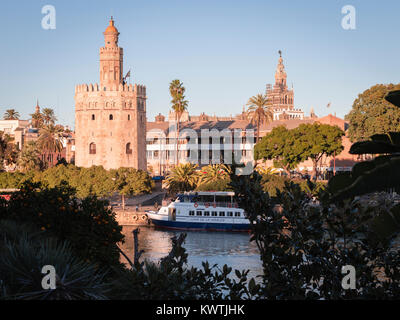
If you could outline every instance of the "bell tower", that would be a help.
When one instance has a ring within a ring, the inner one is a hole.
[[[123,76],[123,49],[118,46],[119,34],[120,34],[114,24],[113,16],[109,22],[109,23],[109,24],[104,33],[105,46],[100,49],[100,86],[103,88],[107,88],[111,89],[116,87],[122,84]]]
[[[285,71],[283,62],[282,53],[283,52],[279,51],[280,58],[279,59],[275,75],[275,87],[279,87],[282,88],[282,92],[284,90],[287,90],[287,75]]]

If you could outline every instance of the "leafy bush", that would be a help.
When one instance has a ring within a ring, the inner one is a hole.
[[[276,197],[278,191],[282,193],[285,189],[287,183],[293,183],[299,186],[301,191],[310,196],[317,196],[318,194],[326,189],[326,183],[322,182],[313,182],[309,180],[299,179],[290,179],[286,177],[272,174],[262,174],[262,178],[261,183],[265,192],[269,192],[268,193],[270,197]]]
[[[0,250],[2,259],[0,259],[0,282],[2,286],[0,293],[0,299],[47,300],[106,299],[105,295],[109,290],[110,286],[104,280],[106,273],[100,270],[94,265],[77,258],[68,242],[62,242],[54,238],[46,238],[46,232],[41,231],[29,224],[20,225],[13,221],[7,221],[1,220],[0,227],[2,234],[0,241]],[[54,266],[56,273],[56,290],[45,290],[42,286],[42,280],[44,276],[41,272],[44,265]]]
[[[201,184],[197,186],[196,190],[199,191],[230,191],[231,189],[229,185],[230,184],[230,180],[228,179],[223,179],[225,180],[220,180],[212,182]]]
[[[109,202],[99,200],[93,196],[78,200],[73,189],[65,184],[52,188],[44,187],[39,184],[27,182],[22,185],[20,192],[13,194],[9,202],[0,201],[0,221],[4,219],[12,220],[18,223],[30,223],[37,228],[52,237],[56,237],[62,241],[68,241],[75,253],[79,258],[100,266],[119,265],[119,252],[117,243],[123,240],[122,229],[115,220],[115,214],[107,207]]]
[[[240,206],[245,209],[252,224],[252,234],[251,241],[255,241],[260,251],[264,271],[261,297],[268,299],[395,299],[400,296],[400,252],[391,250],[390,241],[381,241],[372,227],[372,221],[377,211],[361,205],[357,202],[345,202],[342,207],[326,204],[319,206],[313,206],[298,185],[286,183],[283,193],[278,191],[276,199],[271,199],[261,186],[262,177],[256,172],[249,176],[243,177],[230,176]],[[356,267],[356,290],[344,290],[341,285],[342,277],[341,268],[347,264]]]

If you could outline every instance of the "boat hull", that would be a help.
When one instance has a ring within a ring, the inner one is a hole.
[[[250,231],[250,224],[228,223],[221,223],[199,222],[175,221],[164,220],[152,219],[150,219],[154,226],[161,228],[169,229],[182,230],[210,231],[223,231],[246,232]]]

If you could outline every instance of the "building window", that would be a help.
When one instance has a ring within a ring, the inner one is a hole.
[[[132,154],[131,143],[127,143],[126,146],[126,154]]]
[[[95,143],[91,143],[89,146],[89,154],[96,154],[96,145]]]
[[[113,115],[111,113],[109,116],[109,120],[113,120]]]
[[[91,119],[94,120],[95,120],[95,116],[96,115],[92,114]]]
[[[131,116],[129,114],[128,117],[128,121],[131,120]]]

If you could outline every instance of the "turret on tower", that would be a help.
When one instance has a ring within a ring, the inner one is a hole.
[[[108,26],[103,34],[104,36],[105,46],[100,49],[100,85],[102,89],[107,88],[111,89],[122,84],[123,78],[123,49],[118,46],[119,34],[118,30],[115,26],[112,16]]]

